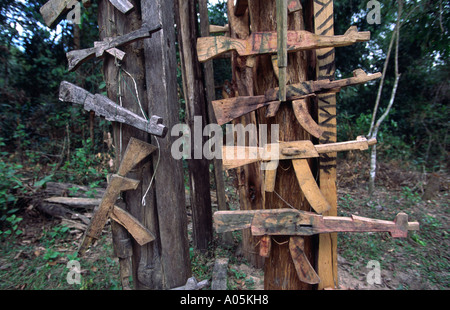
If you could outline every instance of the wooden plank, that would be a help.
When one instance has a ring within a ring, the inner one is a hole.
[[[294,113],[297,119],[303,128],[314,137],[319,138],[323,133],[323,129],[319,127],[319,125],[314,121],[309,112],[306,99],[296,100],[292,101],[292,105]]]
[[[171,153],[171,147],[176,137],[167,136],[163,139],[158,139],[160,146],[160,157],[158,169],[153,172],[155,174],[154,185],[147,199],[147,205],[136,211],[144,218],[143,223],[148,224],[149,230],[155,222],[158,232],[158,242],[153,242],[136,251],[137,281],[142,288],[154,289],[158,287],[166,289],[182,286],[191,275],[189,252],[189,241],[187,233],[187,222],[185,192],[182,162],[174,159]],[[175,0],[141,0],[142,21],[148,21],[153,20],[162,24],[162,30],[156,33],[150,38],[143,41],[145,63],[141,63],[145,72],[146,87],[144,92],[146,96],[144,102],[148,103],[146,108],[153,113],[164,118],[165,125],[170,128],[179,123],[179,104],[177,90],[177,72],[176,43],[174,11]],[[144,175],[148,183],[153,174]],[[158,163],[154,157],[153,167]]]
[[[105,117],[106,120],[127,124],[141,130],[159,137],[163,137],[168,133],[168,128],[162,124],[163,120],[158,116],[151,116],[150,120],[148,121],[144,118],[120,106],[105,96],[97,94],[93,95],[82,88],[66,81],[63,81],[60,86],[60,91],[59,98],[61,101],[74,103],[83,105],[85,110],[90,111],[94,111],[96,115]]]
[[[119,207],[115,205],[110,215],[112,219],[121,225],[131,234],[138,244],[142,246],[154,240],[155,240],[155,236],[134,217],[126,211]]]
[[[47,2],[40,8],[40,12],[43,17],[45,23],[48,27],[53,28],[61,18],[63,15],[69,11],[68,5],[75,0],[51,0]]]
[[[126,53],[116,48],[113,48],[106,50],[107,53],[114,57],[114,58],[122,61],[124,58],[126,54]]]
[[[296,159],[292,161],[298,182],[303,193],[313,209],[318,213],[321,214],[329,210],[331,207],[325,198],[320,190],[314,177],[311,172],[307,159]]]
[[[99,205],[101,201],[101,199],[95,198],[88,198],[68,197],[52,197],[44,199],[45,202],[61,204],[66,205],[71,207],[82,208],[92,208]]]
[[[213,218],[214,228],[217,233],[220,233],[250,228],[254,215],[262,211],[258,210],[245,210],[239,211],[218,211],[214,213]]]
[[[107,37],[101,41],[94,42],[94,47],[80,50],[71,51],[66,54],[68,61],[68,70],[73,71],[77,69],[81,64],[94,57],[98,57],[99,58],[104,56],[105,51],[122,46],[127,45],[140,40],[151,37],[155,32],[161,31],[161,25],[158,23],[154,23],[152,24],[144,24],[141,29],[136,30],[124,35],[116,37]]]
[[[229,122],[234,119],[268,105],[278,100],[279,88],[273,88],[266,91],[264,95],[254,96],[243,96],[231,98],[227,98],[220,100],[216,100],[212,102],[219,126]],[[359,69],[353,72],[354,76],[350,78],[343,79],[335,81],[326,80],[314,81],[309,81],[288,85],[287,86],[287,100],[295,100],[304,98],[314,93],[328,93],[332,90],[337,92],[340,88],[365,83],[369,81],[377,79],[381,77],[381,73],[378,73],[367,75],[363,70]]]
[[[125,14],[127,13],[134,8],[133,4],[126,0],[109,0],[110,3],[122,13]]]
[[[246,56],[277,53],[278,49],[277,46],[278,36],[276,32],[271,31],[267,32],[254,32],[245,40],[219,36],[198,38],[197,45],[198,61],[204,62],[217,57],[224,53],[234,50],[241,56]],[[352,26],[346,31],[344,35],[334,36],[325,36],[317,35],[307,31],[301,30],[291,30],[287,31],[287,51],[291,53],[302,50],[318,49],[320,48],[345,46],[353,44],[357,42],[362,42],[370,40],[370,32],[358,32],[356,27]]]
[[[293,261],[299,278],[302,282],[310,284],[317,284],[320,282],[320,278],[310,263],[308,259],[305,254],[304,245],[304,238],[295,236],[296,237],[290,237],[289,242],[289,248],[291,255]]]
[[[271,245],[271,241],[272,241],[270,236],[262,236],[260,240],[259,247],[259,254],[261,257],[268,258],[270,255]]]

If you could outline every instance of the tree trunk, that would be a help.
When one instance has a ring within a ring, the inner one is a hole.
[[[209,164],[208,160],[203,156],[203,146],[207,140],[203,136],[203,130],[207,122],[206,111],[206,96],[201,65],[197,59],[196,44],[198,33],[196,2],[195,0],[178,0],[177,11],[178,40],[180,53],[183,82],[183,89],[186,106],[186,121],[189,126],[191,135],[190,136],[191,153],[188,161],[193,230],[193,238],[194,248],[202,251],[207,249],[212,239],[212,216],[210,191]],[[201,127],[195,124],[195,118],[201,121]],[[199,141],[195,140],[196,135],[203,138]],[[201,129],[201,133],[195,132]]]
[[[241,209],[270,209],[285,208],[291,206],[303,210],[309,211],[310,207],[300,189],[294,170],[290,161],[283,161],[278,166],[274,193],[264,192],[263,176],[259,164],[247,165],[238,170],[238,177],[241,201]],[[272,248],[269,256],[265,261],[264,267],[265,275],[265,289],[272,290],[288,290],[311,289],[312,286],[301,282],[298,278],[289,250],[289,236],[272,237]],[[278,86],[270,55],[261,55],[254,58],[233,57],[233,74],[239,95],[261,95],[269,88]],[[230,27],[232,35],[244,39],[248,36],[250,23],[253,32],[260,31],[276,31],[276,1],[249,0],[248,3],[249,23],[242,17],[237,18],[234,14],[234,8],[229,4]],[[279,124],[279,141],[309,140],[310,136],[299,124],[293,112],[291,103],[282,103],[275,117],[265,118],[266,108],[240,118],[248,123],[263,124],[268,124],[268,137],[271,137],[271,124]],[[289,53],[287,73],[289,84],[308,80],[307,73],[307,52]],[[289,14],[288,23],[288,29],[304,30],[303,11]],[[305,252],[310,262],[314,263],[315,259],[316,243],[314,236],[305,239]],[[253,244],[247,247],[248,251],[257,252],[257,248]],[[316,170],[313,160],[311,162],[314,175]]]

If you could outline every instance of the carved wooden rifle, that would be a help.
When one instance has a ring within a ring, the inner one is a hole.
[[[126,45],[136,41],[151,37],[153,33],[158,32],[161,28],[161,24],[156,24],[154,25],[146,24],[139,29],[124,35],[112,38],[113,37],[108,37],[101,41],[94,42],[94,47],[80,50],[71,51],[66,54],[68,61],[68,71],[75,71],[82,63],[94,57],[103,57],[105,52],[112,54],[112,56],[119,56],[120,59],[123,58],[123,52],[118,51],[116,48],[120,46]]]
[[[231,121],[234,119],[265,106],[276,105],[280,103],[279,98],[279,88],[274,88],[266,91],[265,95],[253,96],[242,96],[212,101],[215,114],[219,125],[222,125]],[[286,94],[287,100],[296,100],[305,98],[316,93],[337,92],[340,88],[353,85],[365,83],[369,81],[377,79],[381,77],[381,73],[367,75],[362,69],[358,69],[353,72],[354,77],[333,81],[328,80],[310,81],[303,82],[286,86]]]
[[[160,137],[165,137],[169,129],[162,124],[163,120],[158,116],[151,116],[150,120],[148,121],[144,118],[120,106],[105,96],[98,94],[94,95],[80,87],[66,81],[63,81],[60,86],[60,93],[59,98],[61,101],[74,103],[83,105],[85,110],[90,111],[94,111],[97,115],[105,117],[106,120],[124,123],[144,131],[150,134]]]
[[[299,278],[302,282],[313,284],[319,283],[320,279],[304,253],[304,239],[297,236],[308,236],[317,234],[337,232],[387,232],[394,238],[406,238],[409,230],[419,230],[419,222],[408,222],[408,215],[405,213],[400,213],[395,217],[394,221],[388,221],[368,218],[352,215],[351,217],[323,216],[310,212],[293,209],[273,209],[271,210],[231,211],[219,211],[214,213],[214,226],[217,233],[220,233],[250,228],[253,236],[261,236],[260,255],[267,257],[270,250],[271,236],[276,236],[285,235],[290,236],[289,245],[290,252]]]
[[[197,46],[198,58],[201,63],[217,57],[229,51],[234,50],[241,56],[248,56],[264,54],[276,54],[278,50],[277,42],[278,38],[277,32],[256,32],[251,34],[248,38],[244,40],[231,38],[222,36],[206,37],[197,38]],[[350,45],[356,43],[370,40],[370,32],[358,32],[356,26],[352,26],[346,31],[344,35],[330,36],[317,35],[308,31],[298,30],[293,30],[287,31],[287,51],[292,52],[329,47],[337,47]]]

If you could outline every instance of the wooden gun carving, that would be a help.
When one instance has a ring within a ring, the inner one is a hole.
[[[68,82],[63,81],[60,86],[60,93],[59,98],[61,101],[74,103],[83,105],[85,110],[90,111],[94,111],[97,115],[105,117],[105,119],[130,125],[153,135],[160,137],[165,137],[169,129],[162,124],[163,120],[158,116],[151,116],[149,121],[118,105],[105,96],[97,94],[95,96],[82,88]]]
[[[239,39],[234,39],[222,36],[208,37],[202,37],[197,39],[197,46],[198,58],[201,63],[217,57],[229,51],[234,50],[241,56],[247,56],[265,54],[272,54],[277,53],[277,32],[255,32],[250,35],[248,39],[243,40]],[[288,52],[295,52],[301,50],[306,50],[330,47],[338,47],[350,45],[357,42],[361,42],[370,40],[370,32],[358,32],[356,26],[352,26],[346,31],[344,35],[330,36],[324,36],[301,30],[295,30],[287,31],[287,48]]]
[[[137,30],[124,35],[112,38],[113,37],[108,37],[101,41],[94,42],[94,47],[80,50],[71,51],[66,54],[68,61],[68,70],[73,71],[77,69],[82,63],[94,57],[103,57],[105,52],[118,47],[132,43],[139,40],[151,37],[151,35],[161,29],[161,24],[155,25],[145,25],[141,28]]]

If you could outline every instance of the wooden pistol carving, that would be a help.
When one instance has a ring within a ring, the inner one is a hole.
[[[105,117],[105,119],[130,125],[153,135],[160,137],[165,137],[169,129],[162,124],[163,119],[158,116],[151,116],[149,121],[142,117],[118,105],[105,96],[97,94],[95,96],[82,88],[68,82],[63,81],[60,86],[60,93],[59,98],[61,101],[74,103],[83,105],[85,110],[90,111],[94,111],[97,115]]]

